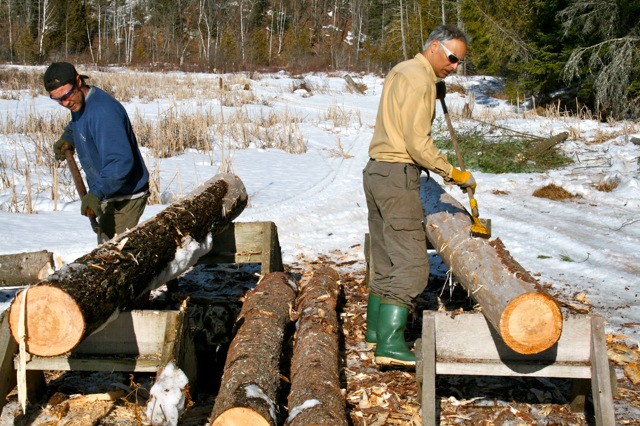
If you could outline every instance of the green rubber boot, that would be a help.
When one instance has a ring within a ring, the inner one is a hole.
[[[380,297],[370,292],[368,297],[367,312],[367,322],[365,340],[367,347],[371,348],[375,347],[377,339],[377,328],[379,311],[380,303]]]
[[[381,303],[379,307],[379,311],[377,327],[375,359],[376,364],[380,366],[415,366],[416,362],[416,358],[415,353],[409,350],[405,341],[404,335],[409,311],[409,307]]]

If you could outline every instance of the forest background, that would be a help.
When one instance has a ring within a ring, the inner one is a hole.
[[[465,30],[472,41],[461,73],[468,75],[489,75],[503,78],[506,88],[504,95],[514,102],[543,107],[556,102],[561,109],[576,111],[586,108],[603,120],[638,119],[640,113],[640,0],[0,0],[0,62],[27,65],[44,64],[57,60],[100,66],[115,65],[156,71],[165,69],[212,72],[264,71],[285,70],[291,73],[322,71],[368,72],[383,75],[397,62],[410,58],[420,51],[431,30],[442,23],[453,23]]]

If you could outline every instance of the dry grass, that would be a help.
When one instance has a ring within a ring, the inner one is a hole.
[[[563,200],[575,198],[580,198],[580,195],[573,194],[561,187],[554,184],[550,184],[534,191],[532,195],[536,197],[549,199],[558,201]]]
[[[36,96],[44,93],[44,89],[42,86],[42,74],[37,72],[11,68],[0,68],[0,99],[15,100],[20,99],[23,93],[26,91],[32,96]]]
[[[333,103],[331,106],[320,114],[319,121],[322,122],[328,122],[332,124],[332,128],[338,130],[346,128],[355,123],[356,126],[361,127],[362,125],[362,118],[359,110],[347,109]]]
[[[606,179],[594,185],[596,190],[603,192],[611,192],[616,189],[619,185],[620,181],[619,177],[615,176],[615,177],[608,179]]]
[[[198,111],[194,113],[180,113],[175,105],[157,119],[145,119],[138,114],[134,115],[133,124],[139,144],[150,149],[155,158],[169,158],[183,153],[189,149],[207,151],[211,149],[212,137],[212,127],[216,121],[214,114],[210,109]]]
[[[288,111],[249,112],[252,105],[269,106],[269,100],[256,94],[252,87],[256,81],[243,74],[223,75],[213,79],[198,75],[149,73],[126,70],[108,70],[78,66],[78,72],[90,76],[89,84],[102,88],[122,102],[148,103],[169,98],[174,104],[156,117],[148,118],[137,112],[131,118],[140,146],[148,148],[153,158],[168,158],[192,150],[203,152],[214,165],[214,151],[221,152],[220,171],[227,172],[233,170],[231,150],[252,147],[278,149],[291,153],[306,153],[306,141],[299,126],[303,119]],[[73,182],[64,164],[56,161],[53,156],[52,145],[60,136],[69,119],[68,113],[62,109],[54,113],[34,110],[0,117],[0,133],[15,141],[15,156],[0,158],[0,190],[11,189],[11,201],[0,208],[12,212],[34,212],[35,199],[52,199],[56,207],[59,199],[77,199]],[[44,68],[27,70],[7,67],[0,69],[0,98],[14,100],[47,95],[42,86]],[[161,186],[160,162],[154,162],[150,168],[151,204],[166,202],[161,196],[165,191]],[[328,90],[328,81],[313,88],[319,92]],[[172,185],[179,175],[166,185]],[[41,185],[50,180],[52,185]]]

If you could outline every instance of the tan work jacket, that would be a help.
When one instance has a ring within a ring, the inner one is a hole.
[[[397,64],[386,77],[381,97],[373,136],[369,148],[369,156],[378,161],[405,163],[413,163],[436,173],[445,178],[449,178],[453,167],[435,145],[431,133],[432,122],[435,116],[435,108],[436,94],[435,85],[437,78],[431,65],[420,52],[414,58]]]

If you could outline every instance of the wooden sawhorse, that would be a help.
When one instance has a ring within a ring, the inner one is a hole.
[[[608,360],[604,329],[604,321],[601,317],[573,316],[564,319],[562,335],[556,345],[544,352],[533,355],[518,354],[507,346],[481,313],[464,313],[453,316],[447,313],[424,311],[422,336],[416,370],[418,383],[421,387],[423,426],[432,426],[436,424],[436,400],[435,384],[436,374],[457,375],[498,376],[556,377],[573,379],[573,391],[571,407],[574,412],[583,412],[590,384],[592,391],[596,426],[615,426],[615,420],[612,395],[611,369]]]
[[[222,233],[214,237],[212,250],[198,259],[198,263],[206,264],[227,263],[261,263],[261,274],[278,271],[283,271],[283,267],[277,229],[275,222],[234,222]]]
[[[188,376],[190,388],[195,395],[197,388],[197,366],[195,348],[189,329],[185,310],[162,311],[150,310],[123,311],[112,321],[85,339],[69,353],[60,356],[46,357],[32,356],[26,364],[27,398],[31,401],[38,399],[40,391],[44,389],[44,370],[72,371],[94,371],[157,372],[172,361]],[[0,324],[0,344],[5,344],[2,354],[2,380],[0,388],[0,410],[4,404],[6,396],[16,384],[16,372],[18,367],[17,346],[11,335],[6,319],[8,315],[4,315]]]

